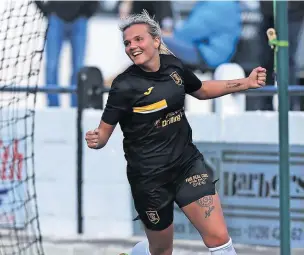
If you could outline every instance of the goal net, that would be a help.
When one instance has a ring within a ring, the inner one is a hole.
[[[45,41],[45,35],[47,28],[47,22],[34,1],[18,0],[0,0],[0,7],[0,255],[20,254],[37,255],[43,254],[38,217],[35,186],[34,155],[34,124],[36,91]],[[19,92],[21,87],[24,92]]]

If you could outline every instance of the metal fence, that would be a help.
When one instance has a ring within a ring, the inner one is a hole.
[[[102,109],[104,104],[102,103],[103,94],[109,92],[109,88],[103,86],[100,72],[96,67],[85,67],[78,73],[78,82],[77,86],[65,87],[52,86],[42,87],[33,87],[29,86],[25,87],[12,86],[5,86],[0,88],[0,93],[8,92],[17,93],[21,92],[26,93],[42,93],[69,94],[76,93],[78,98],[77,115],[76,123],[77,129],[77,157],[77,199],[78,203],[77,212],[77,231],[79,234],[83,233],[83,205],[82,201],[83,193],[82,187],[83,179],[83,154],[84,132],[82,128],[82,118],[84,109],[90,108],[90,100],[94,95],[98,97],[101,102],[100,109]],[[238,92],[242,94],[253,97],[260,96],[272,96],[278,94],[278,88],[274,86],[266,86],[262,88]],[[290,85],[288,89],[289,96],[304,96],[304,86],[296,85]],[[90,76],[90,72],[92,75],[92,69],[95,79]]]

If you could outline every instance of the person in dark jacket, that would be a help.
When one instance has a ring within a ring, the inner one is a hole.
[[[123,18],[131,14],[138,14],[145,10],[152,16],[155,18],[155,19],[160,25],[163,34],[170,33],[172,32],[173,27],[174,23],[173,18],[173,12],[172,8],[171,1],[140,1],[124,0],[126,1],[121,1],[119,7],[119,14],[121,18]]]
[[[72,52],[72,74],[70,84],[73,85],[77,85],[77,73],[84,63],[86,44],[88,19],[94,14],[98,7],[98,1],[48,1],[44,3],[41,1],[36,1],[37,5],[48,19],[49,26],[48,28],[46,50],[46,86],[54,85],[58,86],[58,69],[63,42],[66,40],[70,41]],[[48,106],[59,106],[59,99],[57,94],[48,94]],[[74,93],[71,98],[71,103],[72,107],[77,106],[77,97]]]
[[[302,25],[304,21],[304,1],[288,1],[288,19],[289,61],[289,85],[299,85],[299,80],[296,73],[296,52],[298,47],[299,35]],[[260,64],[264,66],[268,70],[273,70],[274,64],[274,54],[273,50],[269,47],[268,43],[268,39],[266,33],[267,29],[274,27],[274,20],[273,5],[272,1],[260,1],[260,7],[263,19],[261,23],[260,31],[261,41],[261,52],[260,56],[261,62]],[[273,110],[273,97],[271,96],[264,97],[253,97],[248,99],[249,101],[248,105],[249,109],[247,110]],[[301,106],[301,97],[290,97],[290,105],[289,109],[295,111],[304,110],[303,101]],[[268,75],[266,85],[274,85],[274,75]]]

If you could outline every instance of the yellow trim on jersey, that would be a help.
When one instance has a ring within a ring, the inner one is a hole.
[[[149,105],[138,107],[133,107],[133,112],[138,113],[147,114],[145,113],[150,113],[162,110],[163,109],[167,108],[167,103],[165,99],[162,100],[157,102]]]

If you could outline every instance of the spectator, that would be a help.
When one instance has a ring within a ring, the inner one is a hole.
[[[47,36],[46,51],[46,86],[54,85],[58,86],[58,69],[61,50],[63,43],[66,39],[70,42],[72,50],[72,73],[70,85],[77,85],[77,73],[84,63],[88,20],[94,13],[97,9],[98,5],[98,1],[48,1],[44,3],[36,1],[36,3],[48,19],[49,24]],[[48,106],[59,106],[58,94],[48,94]],[[71,98],[71,104],[73,107],[77,106],[77,97],[74,93]]]
[[[304,20],[304,1],[288,1],[288,18],[289,40],[289,85],[299,85],[299,80],[296,73],[296,53],[298,46],[298,42],[299,34],[302,24]],[[270,1],[260,1],[261,12],[263,17],[263,22],[262,20],[260,29],[261,41],[261,64],[268,70],[272,71],[274,67],[274,51],[269,47],[266,32],[268,28],[274,27],[273,3]],[[273,110],[273,105],[272,101],[273,97],[258,97],[250,98],[250,104],[248,104],[249,110]],[[298,111],[303,109],[303,105],[301,105],[300,97],[290,97],[290,110]],[[270,85],[274,84],[274,75],[268,75],[266,84]]]
[[[180,27],[176,28],[172,36],[167,36],[162,39],[171,51],[187,65],[196,67],[203,66],[206,68],[214,68],[223,63],[229,62],[232,57],[233,56],[241,34],[241,11],[238,1],[198,1],[194,6],[189,16]]]
[[[126,0],[128,1],[123,1],[120,3],[119,10],[120,17],[123,18],[131,14],[138,14],[142,13],[143,10],[146,10],[151,16],[155,16],[155,20],[159,23],[162,30],[163,34],[167,33],[171,33],[173,28],[173,14],[172,10],[171,1],[134,1]]]

